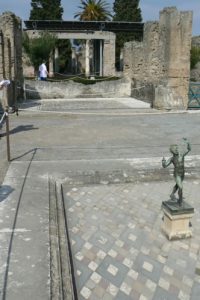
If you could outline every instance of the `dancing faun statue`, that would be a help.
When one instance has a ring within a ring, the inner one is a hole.
[[[172,164],[174,165],[174,178],[176,183],[174,187],[170,196],[171,199],[177,201],[180,207],[181,205],[182,207],[183,199],[183,182],[185,173],[184,164],[184,159],[187,154],[191,151],[191,146],[189,142],[188,142],[186,138],[182,138],[186,144],[186,150],[182,151],[182,154],[181,152],[178,145],[177,144],[171,145],[169,149],[172,154],[172,158],[171,156],[167,161],[163,156],[162,162],[162,166],[165,168]],[[178,190],[178,200],[175,196],[175,194]]]

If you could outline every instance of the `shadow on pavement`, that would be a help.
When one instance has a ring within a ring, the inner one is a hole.
[[[1,185],[0,188],[0,203],[4,201],[8,196],[10,194],[15,190],[10,186],[8,185]]]
[[[16,127],[9,131],[10,134],[13,134],[18,133],[23,131],[36,130],[38,129],[38,127],[34,127],[34,125],[20,125]],[[6,136],[6,133],[3,133],[1,134],[0,135],[2,137]]]

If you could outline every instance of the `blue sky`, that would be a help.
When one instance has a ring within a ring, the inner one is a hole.
[[[188,10],[193,10],[193,35],[200,35],[200,0],[140,0],[140,7],[142,11],[143,21],[150,21],[159,19],[159,11],[163,9],[164,7],[175,6],[181,11]],[[5,11],[11,11],[24,20],[28,20],[30,12],[30,6],[31,0],[1,0],[0,14]],[[75,12],[79,11],[78,7],[81,0],[62,0],[61,2],[64,10],[63,19],[66,20],[72,20]],[[107,1],[112,9],[114,0],[107,0]]]

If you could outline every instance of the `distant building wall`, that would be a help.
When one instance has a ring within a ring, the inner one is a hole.
[[[11,80],[11,84],[7,90],[6,95],[4,95],[8,100],[8,105],[14,104],[17,99],[20,95],[22,91],[23,78],[22,65],[22,31],[21,20],[12,13],[8,12],[4,12],[0,17],[0,79],[7,79]]]
[[[133,95],[134,97],[136,92],[141,98],[150,97],[154,107],[161,109],[187,109],[188,101],[188,93],[190,73],[190,55],[192,32],[192,12],[188,11],[184,12],[180,12],[174,7],[169,7],[160,12],[160,18],[159,22],[146,22],[144,28],[144,37],[143,42],[130,42],[125,44],[124,53],[124,75],[132,79],[133,84]],[[150,93],[145,92],[146,88],[150,89]]]
[[[88,46],[89,44],[89,52],[90,68],[89,73],[93,74],[92,66],[93,62],[91,64],[93,54],[93,50],[91,41],[96,40],[100,40],[105,41],[101,44],[103,45],[102,53],[102,57],[99,57],[97,63],[98,65],[102,60],[102,70],[103,76],[115,76],[115,46],[116,34],[112,32],[104,31],[98,30],[100,31],[89,31],[83,30],[82,32],[60,31],[54,32],[55,36],[59,39],[73,39],[89,41]],[[76,53],[74,51],[74,55],[72,59],[72,64],[78,66],[77,70],[78,73],[83,70],[87,73],[86,68],[87,63],[86,61],[87,59],[85,54],[87,51],[85,45],[80,50],[78,54],[76,60],[75,57]],[[30,38],[35,38],[39,37],[41,32],[38,30],[26,30],[26,31]]]

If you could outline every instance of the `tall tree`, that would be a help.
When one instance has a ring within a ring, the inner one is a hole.
[[[81,11],[75,14],[74,17],[77,18],[82,21],[103,21],[110,20],[111,16],[110,9],[109,11],[109,6],[107,2],[103,0],[81,0],[81,4],[80,4],[79,8]]]
[[[136,22],[140,22],[142,21],[141,10],[139,7],[139,0],[115,0],[114,3],[113,8],[114,14],[113,21],[119,21]]]
[[[54,49],[56,42],[56,38],[51,34],[47,32],[43,32],[40,37],[31,39],[30,40],[26,32],[24,32],[23,37],[23,47],[36,71],[43,60],[48,61],[49,58],[52,50]]]
[[[139,0],[116,0],[114,1],[113,10],[114,12],[113,21],[117,21],[136,22],[141,22],[142,20],[141,10],[139,7]],[[117,67],[118,67],[121,48],[123,48],[125,42],[133,40],[138,40],[142,39],[140,34],[119,32],[118,34],[117,32],[116,43],[116,57]]]
[[[63,9],[61,5],[61,0],[41,0],[37,1],[33,0],[31,2],[31,6],[32,8],[30,12],[30,15],[29,20],[62,20]]]
[[[63,9],[61,5],[61,0],[41,0],[37,1],[33,0],[31,2],[31,6],[32,8],[30,12],[30,16],[29,20],[62,20]],[[69,40],[57,40],[55,46],[58,47],[59,51],[59,67],[60,71],[64,71],[67,67],[69,64],[70,59],[71,55],[71,44]]]

